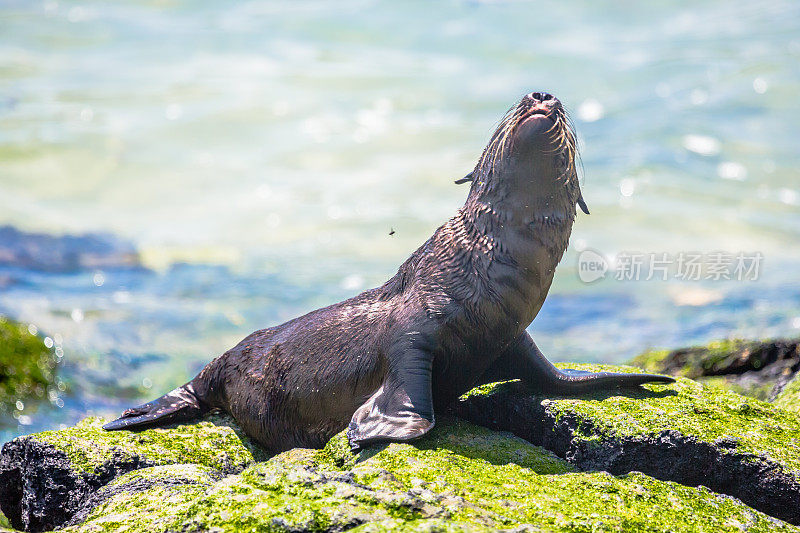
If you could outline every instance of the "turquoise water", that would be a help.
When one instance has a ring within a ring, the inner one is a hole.
[[[0,1],[0,222],[26,230],[65,233],[106,230],[136,243],[150,271],[46,274],[18,269],[0,274],[0,313],[28,322],[59,341],[64,352],[62,376],[70,390],[52,404],[29,409],[2,437],[68,424],[89,413],[110,414],[185,381],[207,361],[250,333],[380,283],[462,203],[467,190],[452,183],[470,170],[499,117],[520,95],[537,88],[555,93],[572,112],[583,149],[584,195],[593,214],[580,217],[547,303],[531,329],[544,352],[556,360],[622,361],[645,348],[684,345],[731,335],[758,337],[800,334],[800,105],[800,4],[788,1],[600,4],[595,2],[254,2],[102,1]],[[682,252],[763,253],[758,281],[618,281],[610,277],[588,285],[578,280],[577,255],[586,247],[612,258],[625,251],[676,255]]]

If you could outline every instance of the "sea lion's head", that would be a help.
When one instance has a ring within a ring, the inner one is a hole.
[[[578,157],[576,136],[567,112],[557,97],[545,92],[532,92],[522,97],[518,104],[509,109],[501,121],[483,152],[473,172],[457,182],[473,181],[472,194],[528,195],[551,196],[564,193],[573,206],[577,203],[588,214],[580,192],[576,167],[576,161]]]

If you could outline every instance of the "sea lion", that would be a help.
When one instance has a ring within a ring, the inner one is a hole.
[[[206,366],[194,380],[151,402],[124,412],[120,418],[103,426],[109,430],[139,428],[195,419],[214,407],[228,412],[250,436],[274,453],[296,447],[320,447],[345,427],[353,450],[379,441],[408,441],[426,434],[435,424],[435,414],[474,386],[495,380],[517,378],[536,391],[557,394],[573,394],[591,390],[636,386],[648,382],[672,383],[671,377],[643,374],[562,372],[547,361],[525,330],[541,308],[567,244],[578,205],[587,213],[576,174],[576,138],[562,104],[549,93],[530,92],[506,113],[471,173],[460,181],[472,183],[465,204],[381,286],[334,305],[314,311],[278,326],[257,331]]]

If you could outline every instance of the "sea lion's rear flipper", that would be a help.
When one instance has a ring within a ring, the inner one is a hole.
[[[526,331],[508,347],[482,378],[483,382],[513,379],[521,379],[526,385],[539,392],[561,394],[577,394],[599,390],[634,389],[646,383],[672,383],[676,380],[669,376],[650,374],[607,372],[589,372],[569,369],[559,370],[546,359]]]
[[[411,350],[400,356],[402,360],[401,364],[391,370],[382,385],[354,414],[348,427],[347,434],[351,447],[354,452],[372,443],[386,441],[395,441],[406,442],[420,437],[429,431],[435,425],[432,399],[431,378],[432,358],[430,354],[417,350]]]
[[[186,421],[198,418],[208,410],[202,406],[191,382],[178,388],[155,400],[131,409],[126,410],[121,417],[104,425],[103,428],[107,430],[138,429]]]

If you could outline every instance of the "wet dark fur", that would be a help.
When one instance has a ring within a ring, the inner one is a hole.
[[[126,412],[106,429],[134,428],[192,419],[214,407],[229,412],[249,435],[274,452],[299,447],[319,447],[346,426],[354,449],[375,441],[416,439],[434,425],[434,415],[475,385],[500,379],[519,378],[538,391],[567,394],[598,388],[634,386],[651,381],[670,382],[671,378],[653,375],[561,372],[545,360],[525,330],[540,310],[569,239],[578,204],[585,210],[575,170],[575,137],[560,102],[544,93],[531,93],[507,113],[473,171],[461,181],[472,181],[466,204],[401,266],[396,275],[382,286],[272,328],[257,331],[211,363],[188,384],[156,400]]]

